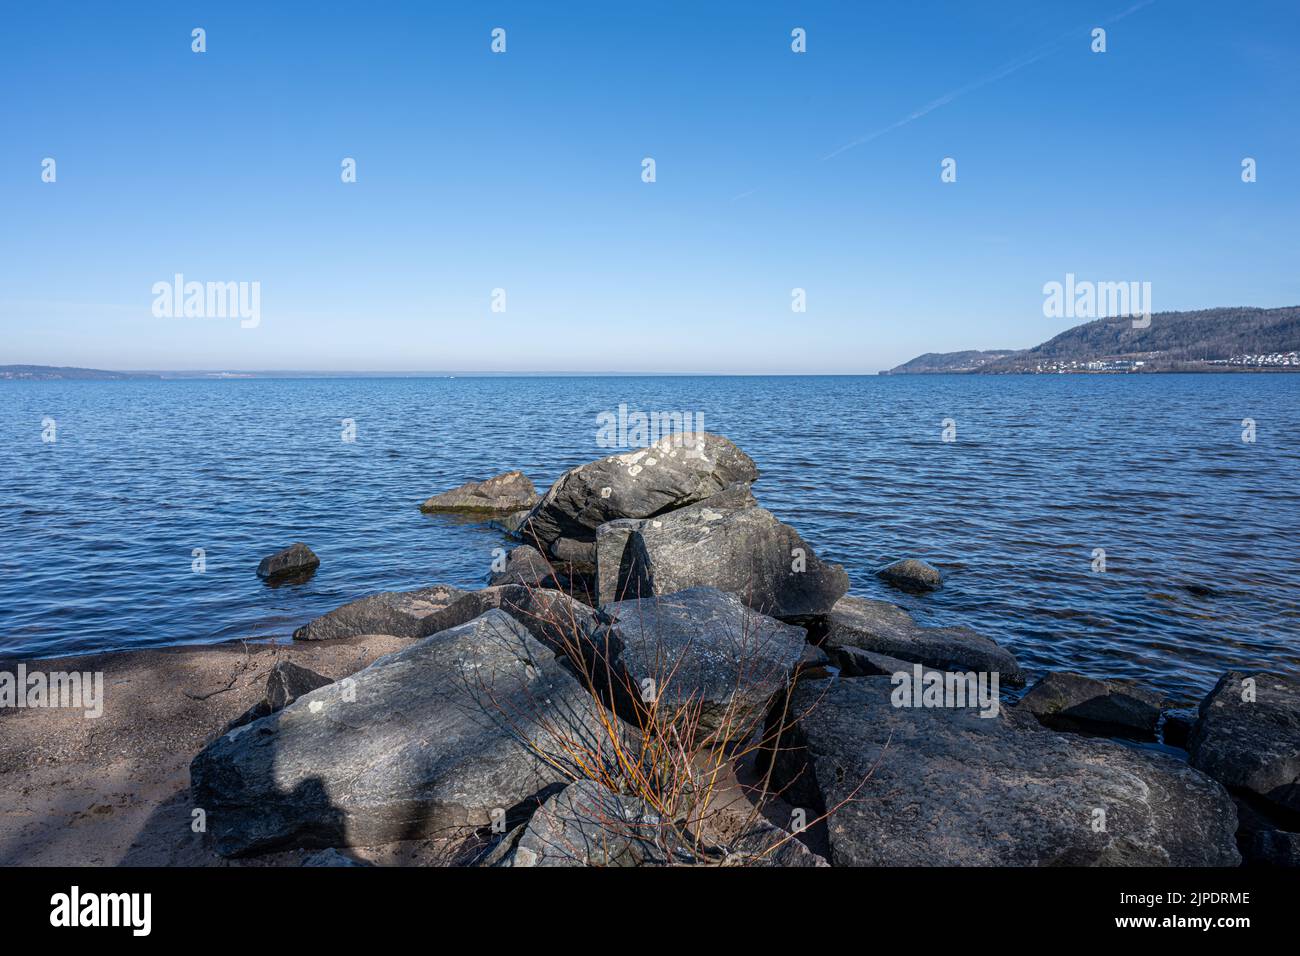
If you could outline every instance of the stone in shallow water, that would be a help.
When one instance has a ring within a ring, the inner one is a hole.
[[[876,574],[890,584],[902,590],[917,592],[936,590],[942,586],[942,578],[939,571],[926,563],[915,559],[905,559],[890,564],[876,572]]]
[[[304,575],[320,566],[320,560],[305,543],[296,542],[288,547],[263,559],[259,564],[257,570],[258,576],[268,580],[274,580],[289,576]]]
[[[787,801],[808,808],[808,820],[832,809],[826,827],[835,866],[1074,865],[1235,866],[1241,861],[1234,840],[1237,820],[1234,803],[1220,785],[1177,759],[1109,741],[1042,729],[1024,730],[1006,716],[982,717],[974,709],[894,707],[888,677],[867,677],[799,683],[791,695],[790,712],[797,724],[777,758],[773,785],[787,788]]]
[[[564,739],[577,740],[591,752],[611,746],[596,722],[591,699],[553,654],[503,611],[493,610],[468,623],[427,638],[379,660],[352,677],[312,691],[279,712],[222,736],[202,751],[191,764],[193,804],[206,810],[209,833],[218,852],[229,857],[288,845],[315,847],[366,845],[426,837],[451,827],[488,825],[495,810],[507,811],[569,779],[572,752]]]
[[[726,438],[710,434],[665,437],[649,447],[615,455],[573,468],[559,478],[535,507],[521,529],[522,538],[556,556],[551,543],[562,538],[578,542],[594,543],[597,528],[605,522],[622,518],[644,518],[702,500],[734,484],[753,482],[759,475],[753,461]]]
[[[1200,706],[1198,718],[1187,742],[1192,764],[1229,787],[1246,791],[1285,811],[1300,813],[1300,680],[1265,672],[1233,672],[1226,673]]]
[[[1157,692],[1132,682],[1118,680],[1104,681],[1069,672],[1052,672],[1038,681],[1016,706],[1033,714],[1044,724],[1059,730],[1089,732],[1152,739],[1161,714],[1162,696]]]
[[[519,538],[521,528],[531,509],[522,509],[517,511],[499,515],[488,522],[489,526],[494,527],[512,537]]]
[[[471,512],[511,513],[532,507],[539,499],[533,484],[522,472],[516,470],[482,481],[470,481],[455,489],[432,496],[420,506],[423,512]]]
[[[999,674],[999,682],[1005,684],[1022,684],[1024,678],[1014,656],[995,642],[965,627],[930,628],[918,625],[907,612],[893,604],[852,596],[844,596],[818,625],[822,645],[830,647],[853,647],[946,671],[972,671]]]

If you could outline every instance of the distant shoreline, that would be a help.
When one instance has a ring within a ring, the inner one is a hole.
[[[14,374],[0,366],[0,382],[142,382],[314,380],[378,380],[506,378],[818,378],[973,376],[1122,375],[1148,375],[1239,373],[1277,373],[1300,372],[1300,366],[1280,367],[1217,366],[1205,366],[1132,370],[1103,370],[1073,369],[1060,371],[952,369],[864,372],[579,372],[484,371],[447,373],[438,372],[302,371],[277,371],[230,373],[208,372],[119,372],[104,370],[84,370],[95,374]]]

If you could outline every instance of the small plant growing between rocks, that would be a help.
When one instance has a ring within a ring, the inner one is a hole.
[[[510,846],[512,865],[535,865],[540,856],[550,865],[823,865],[804,843],[828,817],[858,796],[870,772],[835,806],[816,809],[789,806],[784,797],[795,781],[773,782],[778,756],[798,749],[794,727],[804,713],[791,713],[789,688],[804,675],[799,649],[782,657],[772,652],[772,631],[795,631],[746,607],[728,633],[720,633],[717,621],[701,622],[688,638],[652,630],[661,618],[652,612],[677,595],[646,598],[647,612],[629,623],[613,618],[608,608],[594,612],[576,601],[554,600],[556,592],[529,586],[527,600],[508,610],[529,622],[584,687],[590,713],[573,722],[548,719],[544,700],[527,712],[497,708],[516,736],[570,781],[565,790],[542,801],[527,824],[516,825],[502,841]],[[596,735],[573,733],[569,726],[598,727]],[[739,607],[737,598],[713,592]]]

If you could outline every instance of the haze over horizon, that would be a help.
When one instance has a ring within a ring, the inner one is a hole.
[[[1000,0],[976,7],[937,1],[867,11],[826,3],[689,9],[683,5],[615,10],[584,2],[556,15],[513,2],[470,14],[401,4],[354,18],[340,10],[266,10],[245,2],[207,10],[111,10],[81,3],[8,11],[0,41],[0,74],[14,93],[1,108],[0,203],[8,229],[0,270],[1,363],[135,370],[523,373],[873,373],[927,352],[1032,347],[1083,320],[1044,318],[1042,285],[1071,273],[1093,281],[1152,283],[1154,311],[1300,303],[1296,123],[1284,121],[1300,98],[1300,17],[1282,0],[1230,11],[1215,3],[1138,0],[1069,4]],[[178,274],[197,282],[259,282],[260,320],[156,317],[152,288]],[[793,28],[807,30],[807,53],[791,52]],[[507,52],[491,52],[491,30],[507,30]],[[940,182],[942,160],[956,159],[957,181]],[[1091,51],[1093,27],[1106,28],[1106,52]],[[355,158],[357,182],[341,182],[340,163]],[[206,30],[206,53],[191,51],[192,28]],[[1243,158],[1257,161],[1258,181],[1242,182]],[[806,289],[807,312],[791,312],[794,288]],[[656,182],[642,182],[642,158],[655,159]],[[42,182],[44,158],[57,160],[57,181]],[[506,290],[506,312],[491,312],[493,289]]]

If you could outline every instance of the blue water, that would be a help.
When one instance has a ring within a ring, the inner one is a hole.
[[[729,436],[759,463],[759,501],[797,528],[823,558],[845,564],[855,593],[898,601],[930,624],[967,624],[1011,647],[1032,675],[1049,668],[1144,680],[1184,703],[1199,697],[1228,667],[1267,666],[1300,673],[1300,376],[1270,375],[1104,376],[442,378],[0,383],[0,656],[35,656],[282,634],[324,611],[369,592],[444,583],[479,586],[502,536],[481,524],[418,512],[421,499],[469,480],[520,467],[543,489],[566,468],[598,457],[596,415],[624,403],[641,410],[702,412],[707,429]],[[297,539],[311,544],[323,564],[307,583],[271,589],[254,576],[259,558]],[[917,599],[892,593],[872,576],[873,569],[903,555],[925,558],[947,575],[943,591]],[[1257,421],[1257,442],[1243,443],[1241,419]],[[340,440],[343,418],[356,421],[356,442]],[[57,441],[41,441],[46,416],[57,422]],[[956,442],[940,440],[945,417],[956,421]],[[206,551],[206,572],[191,571],[195,548]],[[1105,573],[1091,570],[1096,547],[1106,551]]]

